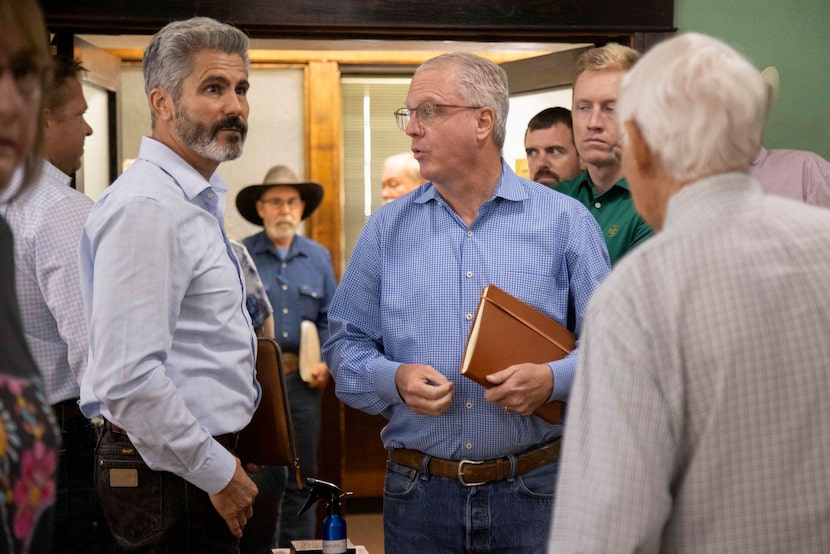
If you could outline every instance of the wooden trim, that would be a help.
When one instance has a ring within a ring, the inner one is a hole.
[[[306,149],[306,174],[308,178],[323,185],[325,192],[321,205],[307,221],[306,226],[308,236],[328,248],[331,256],[335,274],[339,281],[345,263],[344,256],[342,198],[343,183],[342,152],[342,110],[339,65],[334,61],[316,61],[308,64],[306,71],[305,86]]]
[[[370,50],[365,51],[347,50],[272,50],[250,49],[249,54],[251,62],[258,64],[305,64],[311,62],[336,62],[342,65],[407,65],[416,66],[431,58],[443,53],[443,51]],[[537,51],[511,52],[474,52],[499,64],[545,54],[545,51]],[[104,50],[125,62],[141,62],[143,54],[143,49],[137,48],[109,48]]]

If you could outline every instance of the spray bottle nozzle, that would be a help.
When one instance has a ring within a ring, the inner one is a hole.
[[[340,499],[353,494],[352,492],[345,492],[341,489],[332,483],[312,478],[307,478],[306,483],[310,490],[308,499],[298,513],[298,515],[303,513],[319,500],[326,499],[327,503],[327,514],[337,513],[339,514],[341,510]]]

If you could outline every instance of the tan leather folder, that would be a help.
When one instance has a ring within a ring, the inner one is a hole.
[[[518,363],[545,363],[561,359],[573,350],[575,342],[574,335],[562,325],[508,293],[491,284],[483,289],[475,319],[469,334],[462,363],[461,371],[463,375],[488,388],[494,386],[486,380],[486,376]],[[535,415],[550,423],[559,424],[564,403],[560,401],[553,401],[542,406],[535,411]]]
[[[275,339],[259,337],[258,342],[258,350],[256,362],[256,376],[262,390],[262,399],[251,421],[240,434],[237,446],[237,454],[243,463],[253,463],[261,465],[286,466],[294,468],[299,480],[299,457],[286,387],[280,349]]]

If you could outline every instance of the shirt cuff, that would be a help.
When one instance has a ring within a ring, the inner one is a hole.
[[[211,451],[205,463],[197,470],[187,475],[181,476],[187,481],[209,494],[215,494],[222,491],[230,482],[236,470],[236,457],[214,439],[211,440]]]
[[[398,391],[395,380],[396,374],[398,369],[402,364],[382,358],[373,363],[371,368],[372,382],[372,387],[377,393],[380,398],[388,405],[394,405],[405,404]]]

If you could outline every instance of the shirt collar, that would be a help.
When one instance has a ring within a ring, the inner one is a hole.
[[[578,177],[579,181],[579,186],[582,187],[586,186],[591,188],[592,192],[598,192],[593,182],[587,169]],[[625,177],[622,177],[611,186],[608,190],[610,191],[615,187],[619,187],[629,191],[629,185]]]
[[[139,157],[158,166],[171,176],[182,190],[188,200],[192,201],[201,193],[207,189],[212,188],[219,192],[226,193],[228,189],[227,185],[215,172],[207,182],[200,173],[171,149],[154,138],[146,136],[142,138],[139,153]]]
[[[0,204],[7,204],[14,198],[22,186],[23,180],[24,164],[20,164],[15,170],[5,191],[0,194]],[[45,177],[63,186],[70,186],[72,177],[64,173],[48,161],[42,158],[41,173],[41,178]]]
[[[529,197],[521,184],[521,178],[515,174],[503,158],[501,158],[502,170],[501,174],[495,188],[493,198],[500,197],[507,200],[518,201],[524,200]],[[424,204],[431,200],[437,201],[441,199],[440,195],[430,180],[426,189],[413,200],[417,203]]]

